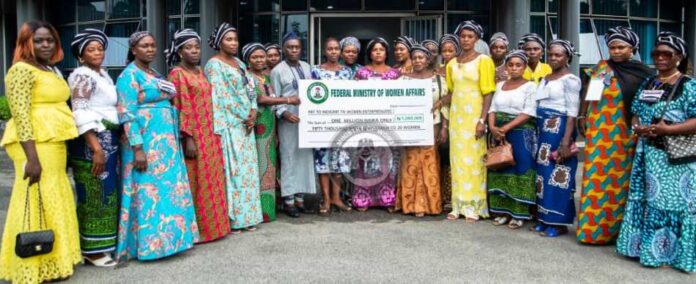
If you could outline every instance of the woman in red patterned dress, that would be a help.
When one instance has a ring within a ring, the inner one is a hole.
[[[230,232],[230,225],[227,211],[224,166],[220,137],[213,132],[213,123],[211,87],[201,69],[198,65],[200,60],[200,38],[196,32],[190,29],[186,29],[175,32],[172,46],[167,50],[167,63],[172,66],[179,64],[170,71],[168,80],[176,86],[178,94],[173,101],[179,112],[179,124],[190,184],[194,202],[199,230],[201,243],[215,240],[225,236]]]

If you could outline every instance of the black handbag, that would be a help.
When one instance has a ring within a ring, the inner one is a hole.
[[[688,134],[686,135],[670,135],[664,136],[664,143],[669,162],[675,164],[687,163],[696,161],[696,134]],[[668,96],[664,111],[661,118],[663,120],[668,107],[679,85],[683,79],[682,76],[677,82]]]
[[[30,205],[30,186],[28,186],[26,194],[24,218],[23,223],[23,228],[24,232],[18,233],[16,236],[15,252],[18,257],[22,258],[26,258],[50,253],[52,250],[54,242],[54,231],[46,229],[42,196],[40,186],[38,186],[39,216],[39,230],[35,231],[31,231]]]

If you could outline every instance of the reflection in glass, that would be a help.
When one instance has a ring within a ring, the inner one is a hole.
[[[109,38],[109,45],[105,57],[104,66],[125,66],[127,62],[126,61],[129,50],[128,39],[132,33],[138,30],[139,26],[139,22],[133,22],[127,23],[106,24],[105,32]],[[158,53],[165,48],[163,47],[158,47]]]
[[[627,16],[627,12],[628,0],[592,0],[592,13],[595,14],[610,15]]]
[[[604,42],[603,32],[599,37],[595,36],[591,23],[589,19],[582,19],[580,22],[580,43],[583,43],[578,46],[578,52],[582,55],[578,58],[579,64],[588,65],[593,65],[599,62],[603,58],[609,58],[603,56],[602,48],[606,49],[606,44],[602,43]]]
[[[243,12],[247,13],[252,12],[272,12],[270,11],[276,12],[280,10],[280,0],[239,0],[239,9]]]
[[[658,8],[657,6],[658,0],[630,0],[630,12],[631,16],[648,17],[653,18],[657,17],[657,12]]]
[[[670,0],[663,0],[659,2],[660,6],[660,19],[676,20],[681,21],[682,17],[682,1]]]
[[[545,12],[545,4],[546,0],[531,0],[531,12]]]
[[[640,40],[639,52],[642,60],[646,64],[653,64],[653,60],[650,54],[652,51],[655,40],[658,32],[657,29],[657,23],[650,21],[638,21],[636,20],[631,22],[632,24],[632,29],[637,33]]]
[[[77,60],[70,51],[70,46],[73,38],[76,34],[76,27],[71,25],[71,26],[58,27],[58,31],[60,35],[61,48],[62,48],[65,54],[64,58],[58,65],[59,69],[63,71],[68,68],[77,68]],[[64,72],[64,75],[67,75],[67,72]]]
[[[110,7],[110,13],[109,18],[131,18],[140,17],[140,0],[112,0]]]
[[[199,14],[200,12],[200,0],[183,0],[184,2],[183,4],[184,14]]]
[[[240,17],[240,26],[247,27],[239,30],[240,34],[240,46],[250,42],[258,42],[263,44],[271,42],[276,43],[279,41],[279,26],[280,21],[278,15],[261,15],[257,16],[244,16]]]
[[[302,45],[302,60],[307,60],[307,42],[309,29],[308,18],[307,14],[295,14],[293,15],[283,15],[281,19],[282,34],[291,31],[295,32],[301,39]]]
[[[186,28],[190,28],[197,32],[200,32],[200,18],[198,17],[187,17],[186,19],[185,17],[184,26]]]
[[[105,1],[83,0],[78,0],[77,5],[78,5],[77,10],[79,21],[83,21],[102,20],[105,18],[105,14],[106,10]]]
[[[166,0],[165,7],[166,5],[166,14],[169,16],[176,15],[180,15],[181,13],[181,0]]]

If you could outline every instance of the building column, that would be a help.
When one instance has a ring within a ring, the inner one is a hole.
[[[563,0],[559,2],[559,14],[558,18],[560,21],[560,30],[559,37],[573,43],[578,51],[580,45],[579,38],[580,8],[580,4],[579,0]],[[570,69],[575,75],[579,75],[579,58],[574,58],[571,64]]]
[[[159,54],[163,54],[163,52],[168,46],[166,33],[167,33],[166,25],[165,4],[165,0],[147,0],[145,5],[147,13],[146,20],[146,30],[155,35],[155,39]],[[162,74],[169,74],[164,55],[154,57],[156,58],[150,67]]]
[[[531,0],[517,0],[513,1],[505,0],[496,0],[493,4],[493,9],[496,14],[496,21],[495,21],[497,30],[506,34],[511,44],[511,48],[515,48],[515,43],[525,34],[530,33],[530,20]]]
[[[691,74],[692,76],[696,76],[696,13],[696,0],[686,0],[685,3],[685,13],[684,34],[684,38],[687,43],[689,47],[688,55],[690,56],[690,60],[695,71],[694,72],[695,74]]]

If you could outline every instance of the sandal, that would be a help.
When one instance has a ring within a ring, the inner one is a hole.
[[[364,212],[368,211],[369,208],[365,207],[366,208],[362,208],[359,207],[355,209],[360,212]]]
[[[83,256],[84,261],[96,267],[102,267],[104,268],[109,267],[113,267],[117,265],[117,262],[112,259],[109,255],[104,253],[101,258],[95,259],[93,260],[86,256]]]
[[[414,217],[421,218],[425,216],[425,213],[417,213],[413,215],[416,216]]]
[[[233,235],[238,235],[242,233],[242,230],[240,229],[234,229],[230,231],[230,234]]]
[[[447,220],[455,220],[459,218],[460,216],[461,215],[457,213],[453,211],[453,212],[448,213],[447,218]]]
[[[568,233],[568,229],[566,227],[562,227],[550,226],[544,231],[539,234],[543,237],[545,237],[554,238],[564,234]]]
[[[530,226],[530,231],[535,232],[542,232],[546,230],[547,228],[547,226],[543,224],[537,224],[531,227]]]
[[[338,205],[340,204],[333,203],[335,204],[331,204],[331,208],[337,211],[344,212],[351,212],[353,208],[344,204]]]
[[[507,227],[510,229],[517,229],[521,228],[524,224],[524,221],[520,219],[515,219],[513,218],[509,223]]]
[[[501,217],[496,217],[492,223],[495,226],[499,226],[507,224],[510,219],[509,217],[505,216],[499,216]]]
[[[328,207],[320,206],[319,213],[320,216],[327,216],[331,214],[330,206]]]
[[[257,227],[253,226],[252,226],[242,229],[248,232],[253,232],[257,230]]]

